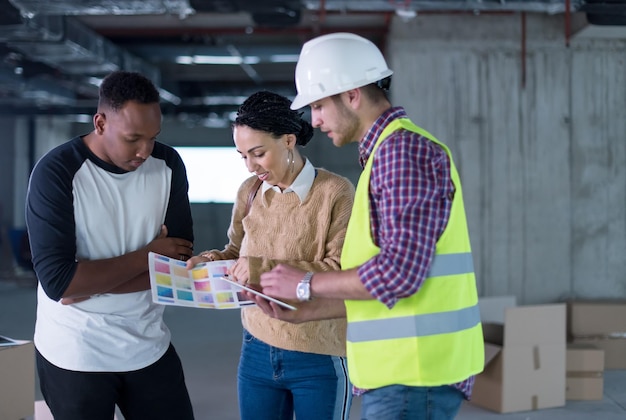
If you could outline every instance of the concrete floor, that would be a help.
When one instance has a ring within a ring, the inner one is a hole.
[[[168,307],[166,311],[166,320],[173,334],[173,342],[183,362],[188,386],[197,420],[238,420],[237,403],[236,375],[241,329],[238,310],[212,310],[188,308]],[[463,420],[503,419],[520,420],[557,420],[561,419],[576,420],[590,419],[599,420],[626,419],[626,371],[605,371],[604,400],[591,402],[569,401],[564,407],[510,414],[497,414],[465,403],[457,418]],[[0,278],[0,334],[18,339],[32,339],[34,327],[36,298],[34,279],[22,276],[19,280]],[[360,402],[355,398],[350,419],[355,420],[360,418]],[[41,399],[40,391],[36,388],[36,398]]]

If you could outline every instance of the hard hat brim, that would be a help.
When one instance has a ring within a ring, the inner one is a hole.
[[[297,110],[306,106],[318,100],[323,98],[323,96],[321,97],[316,97],[299,94],[298,94],[294,99],[290,107],[293,110]]]
[[[352,89],[360,88],[367,85],[378,82],[378,81],[390,76],[393,74],[393,70],[387,69],[381,73],[377,79],[373,80],[363,81],[352,87],[348,89],[336,91],[330,91],[323,94],[312,95],[302,94],[297,94],[293,101],[291,105],[291,110],[297,110],[311,104],[312,103],[321,99],[342,93]]]

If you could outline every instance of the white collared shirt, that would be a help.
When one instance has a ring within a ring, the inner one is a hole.
[[[262,185],[262,195],[271,188],[278,193],[286,193],[295,192],[298,196],[301,202],[303,202],[310,190],[315,177],[315,169],[308,159],[305,158],[305,163],[303,168],[291,185],[282,192],[278,186],[272,185],[264,181]]]

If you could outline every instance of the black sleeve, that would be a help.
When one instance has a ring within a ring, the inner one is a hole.
[[[39,161],[31,173],[26,199],[26,222],[30,243],[33,265],[39,281],[46,294],[53,300],[60,300],[76,272],[76,244],[72,186],[72,180],[81,163],[81,157],[68,143],[50,152]]]
[[[173,237],[183,238],[193,242],[194,238],[193,227],[190,204],[188,196],[188,190],[189,186],[185,166],[179,154],[172,148],[164,145],[164,155],[167,165],[172,169],[172,175],[170,195],[165,220],[165,224],[168,230],[168,236]]]

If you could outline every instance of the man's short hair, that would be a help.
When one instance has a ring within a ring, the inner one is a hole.
[[[388,101],[387,91],[379,86],[378,84],[372,83],[361,88],[370,101],[374,103],[379,103],[383,101]]]
[[[158,103],[160,99],[159,93],[154,84],[148,78],[137,72],[121,71],[115,71],[106,76],[101,83],[99,90],[99,100],[98,107],[105,107],[110,108],[116,111],[122,108],[127,101],[135,101],[144,104]]]

